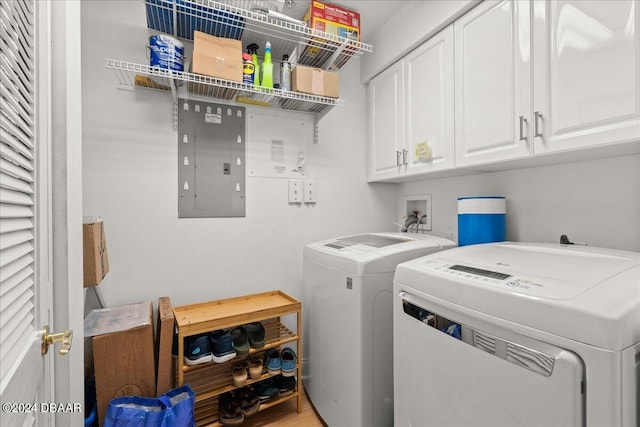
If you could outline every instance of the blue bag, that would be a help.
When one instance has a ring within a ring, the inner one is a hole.
[[[157,398],[153,398],[134,396],[119,397],[111,400],[108,406],[104,424],[104,427],[195,427],[194,407],[195,401],[195,393],[188,385],[184,385],[168,392]]]

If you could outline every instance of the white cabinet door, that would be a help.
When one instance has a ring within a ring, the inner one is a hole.
[[[405,146],[403,154],[406,165],[406,174],[410,175],[414,174],[454,168],[454,85],[453,26],[449,26],[404,58],[406,103],[405,114]]]
[[[454,23],[455,41],[455,131],[456,167],[474,165],[527,156],[532,154],[528,136],[531,106],[530,49],[530,2],[512,1],[486,1],[477,6]]]
[[[534,4],[534,102],[536,135],[542,135],[534,137],[536,154],[559,151],[640,139],[640,14],[640,4],[635,1],[539,1]]]
[[[368,114],[369,144],[368,148],[369,158],[369,181],[396,177],[401,173],[403,138],[403,62],[399,61],[369,82],[368,89]]]

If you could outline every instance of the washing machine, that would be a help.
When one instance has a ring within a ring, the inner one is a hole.
[[[328,426],[393,426],[393,368],[392,331],[393,309],[393,276],[396,266],[402,262],[455,246],[453,241],[429,235],[405,233],[368,233],[332,239],[304,246],[303,265],[304,297],[303,304],[303,382],[307,393],[316,410]]]
[[[594,426],[639,426],[640,420],[640,253],[577,246],[508,242],[456,248],[399,264],[394,279],[394,384],[395,426]]]

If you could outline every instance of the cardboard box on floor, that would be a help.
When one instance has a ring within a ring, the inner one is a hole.
[[[191,69],[193,73],[200,74],[227,80],[242,82],[243,76],[242,44],[240,40],[215,37],[199,31],[194,31],[194,48]]]
[[[83,282],[85,288],[99,284],[109,271],[109,266],[104,224],[99,217],[83,217],[83,274],[84,278]]]
[[[172,351],[174,328],[174,316],[170,299],[169,297],[160,297],[158,303],[157,344],[157,374],[156,397],[174,388],[174,364],[172,358]]]
[[[153,306],[151,302],[93,310],[85,319],[85,336],[93,336],[93,351],[99,424],[102,427],[110,400],[117,397],[134,395],[150,397],[156,397],[153,319]]]
[[[292,90],[313,95],[335,98],[339,98],[339,78],[338,73],[326,71],[321,69],[298,65],[293,69],[291,78],[292,86]]]

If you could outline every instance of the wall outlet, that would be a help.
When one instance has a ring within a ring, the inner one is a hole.
[[[317,203],[317,181],[315,180],[308,179],[304,181],[304,200],[303,198],[304,203]]]
[[[303,180],[298,180],[294,179],[288,181],[288,199],[289,203],[302,203],[303,201],[304,184]]]

